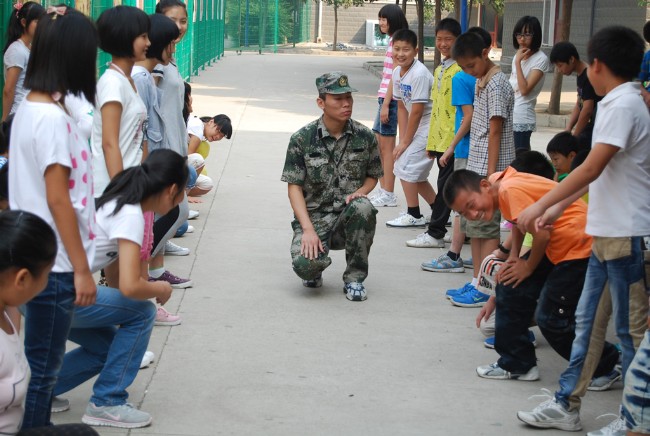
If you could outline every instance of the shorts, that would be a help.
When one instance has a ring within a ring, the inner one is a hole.
[[[403,154],[395,161],[394,168],[394,173],[397,178],[406,182],[415,183],[426,181],[433,165],[434,161],[428,158],[426,150],[427,136],[416,134],[412,142]]]
[[[384,99],[383,97],[378,97],[378,108],[374,124],[372,130],[376,133],[382,136],[396,136],[397,134],[398,121],[397,114],[397,101],[392,99],[389,105],[389,121],[385,124],[380,122],[380,114]]]
[[[466,169],[467,165],[468,158],[454,158],[454,171],[463,170],[461,169]]]
[[[488,222],[484,221],[478,221],[462,220],[466,223],[461,222],[461,231],[465,231],[466,237],[481,239],[500,239],[500,229],[501,215],[500,211],[495,211],[494,215],[491,221]]]

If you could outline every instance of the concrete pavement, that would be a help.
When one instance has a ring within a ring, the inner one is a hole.
[[[194,288],[175,291],[167,309],[184,317],[182,326],[155,328],[149,348],[157,354],[155,364],[141,371],[130,391],[130,402],[153,415],[153,425],[138,430],[98,429],[102,435],[412,435],[507,435],[540,434],[518,422],[515,411],[533,409],[542,399],[529,397],[540,393],[540,388],[556,389],[558,376],[567,363],[552,351],[536,328],[541,381],[531,382],[483,380],[476,376],[475,366],[495,362],[496,353],[483,347],[481,334],[474,325],[478,310],[453,307],[444,299],[444,291],[471,280],[471,270],[462,274],[438,274],[420,271],[419,263],[442,254],[441,249],[412,249],[403,244],[422,230],[389,229],[383,225],[403,208],[385,208],[379,211],[376,237],[371,252],[367,302],[351,303],[342,295],[343,252],[332,252],[333,264],[324,274],[325,285],[319,290],[305,289],[290,268],[291,213],[284,184],[279,180],[290,134],[319,115],[314,78],[330,70],[347,71],[352,86],[356,88],[354,118],[370,126],[375,115],[378,80],[362,66],[371,58],[297,55],[229,54],[192,81],[195,115],[229,114],[234,124],[233,139],[214,143],[206,166],[217,187],[195,207],[201,214],[192,224],[197,231],[174,241],[193,250],[188,257],[166,257],[167,267],[176,274],[193,278]],[[597,415],[617,411],[622,391],[619,384],[612,392],[588,393],[581,415],[586,432],[607,424],[611,418],[596,420]],[[56,422],[79,422],[93,387],[90,382],[65,396],[72,401],[72,410],[54,416]],[[555,130],[544,128],[532,136],[536,149],[543,150]],[[564,432],[550,430],[543,435],[558,435]],[[402,190],[397,187],[400,203],[404,205]]]

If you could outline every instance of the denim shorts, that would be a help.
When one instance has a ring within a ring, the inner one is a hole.
[[[397,101],[392,99],[389,105],[389,122],[385,124],[380,122],[380,114],[384,99],[383,97],[378,97],[378,108],[374,124],[372,130],[377,133],[383,136],[396,136],[398,123],[397,116]]]

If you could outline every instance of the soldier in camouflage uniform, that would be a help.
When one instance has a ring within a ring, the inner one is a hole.
[[[310,123],[292,135],[288,147],[282,180],[288,183],[289,198],[295,217],[292,226],[294,233],[291,249],[293,268],[306,287],[322,287],[322,271],[331,264],[329,250],[345,249],[347,265],[343,278],[346,297],[353,302],[366,300],[366,291],[363,283],[368,273],[368,256],[375,232],[377,211],[366,197],[372,190],[383,173],[376,138],[370,129],[351,119],[353,100],[351,93],[357,91],[349,86],[347,76],[339,72],[332,72],[319,77],[316,82],[319,94],[317,104],[323,111],[322,117]]]

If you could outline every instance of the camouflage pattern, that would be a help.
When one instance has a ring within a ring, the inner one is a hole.
[[[291,250],[294,271],[305,280],[316,278],[332,262],[326,253],[330,250],[346,249],[347,266],[344,276],[344,282],[362,282],[368,274],[368,253],[374,237],[377,211],[366,198],[356,199],[346,206],[345,198],[359,189],[367,177],[378,178],[383,175],[377,142],[374,133],[368,128],[353,120],[349,120],[342,136],[337,140],[329,134],[321,118],[307,125],[291,136],[281,180],[285,182],[300,185],[303,190],[308,213],[316,231],[327,251],[312,262],[300,255],[302,228],[296,219],[292,224],[294,235]]]
[[[302,186],[309,215],[316,211],[322,213],[341,212],[345,206],[345,197],[360,188],[367,177],[380,178],[383,174],[377,142],[374,133],[368,128],[353,120],[349,120],[344,133],[338,141],[329,134],[321,118],[310,123],[292,135],[289,144],[281,180],[285,182]]]
[[[293,268],[297,275],[304,280],[316,279],[331,263],[331,259],[328,255],[330,250],[338,250],[345,249],[347,266],[342,278],[345,283],[356,282],[362,283],[368,275],[368,257],[373,241],[376,225],[376,217],[377,211],[368,199],[363,197],[355,199],[348,204],[341,213],[309,214],[315,229],[323,244],[324,250],[317,259],[309,260],[300,254],[303,231],[298,220],[293,220],[292,225],[294,235],[291,247],[291,255]]]
[[[324,74],[316,79],[316,84],[319,94],[342,94],[350,92],[357,92],[357,90],[349,86],[348,76],[341,72],[332,72]]]

